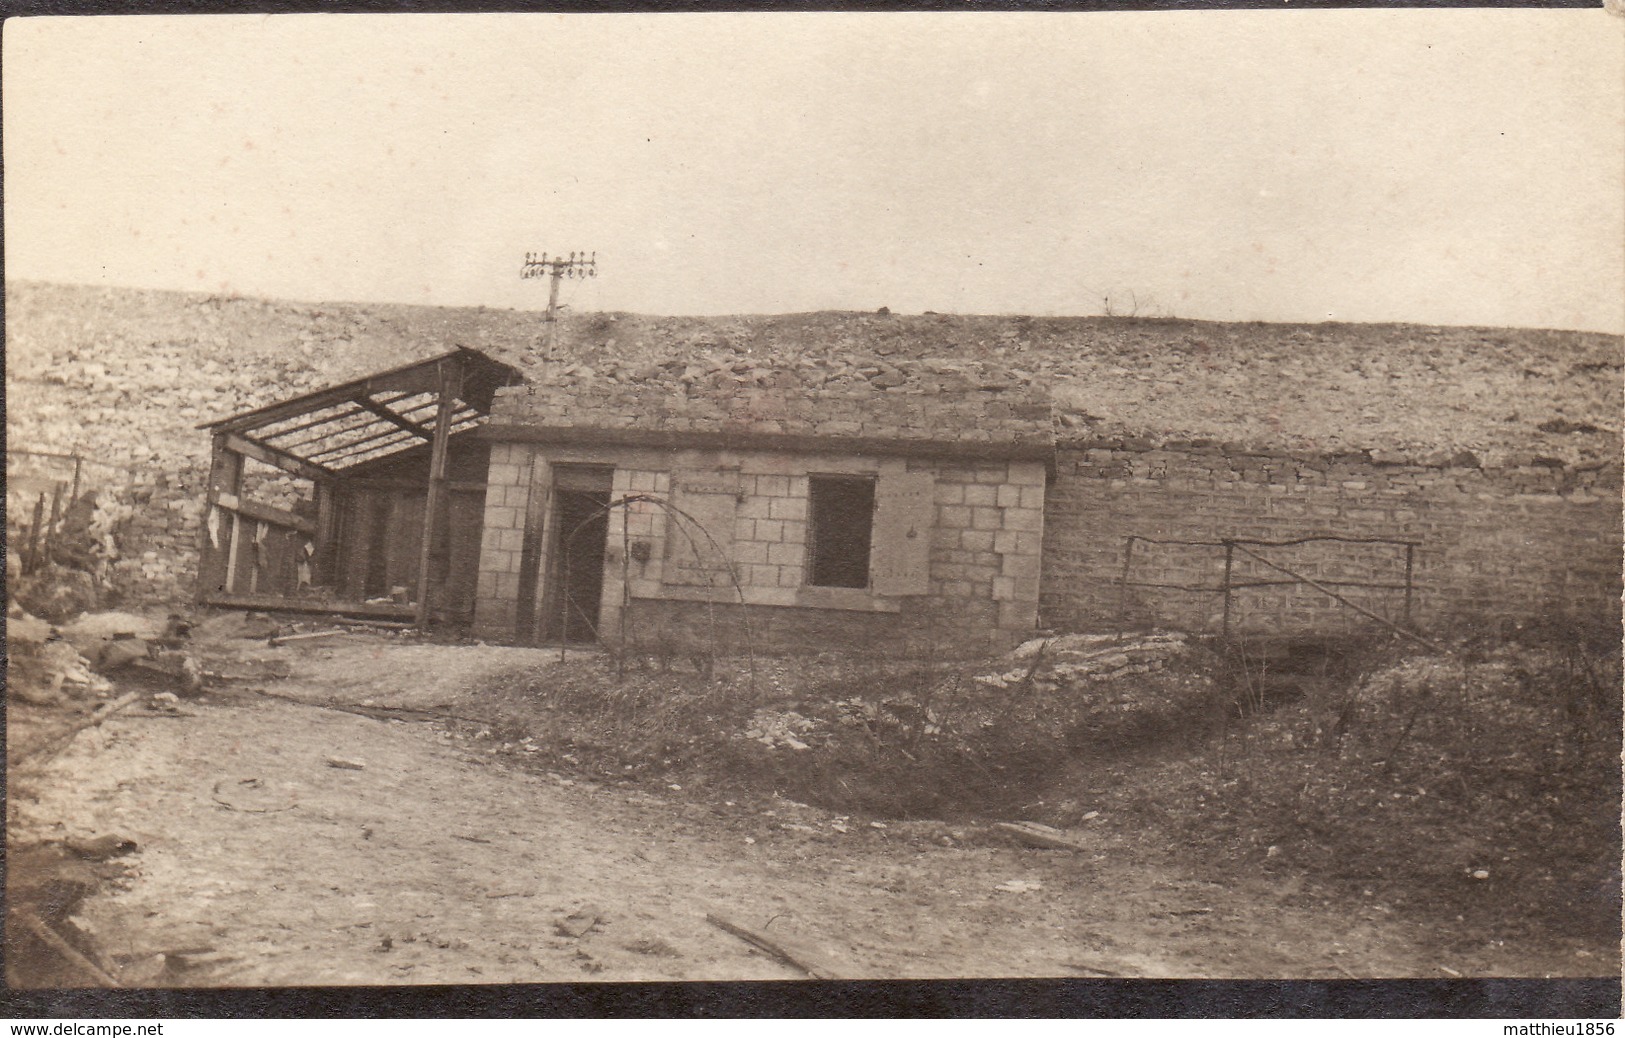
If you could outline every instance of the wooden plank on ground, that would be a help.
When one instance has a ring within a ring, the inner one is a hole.
[[[822,980],[839,979],[837,974],[826,967],[816,964],[806,952],[799,949],[793,951],[785,944],[738,925],[714,913],[707,913],[706,919],[711,924],[762,951],[774,959],[813,978]]]
[[[214,593],[203,596],[203,604],[217,607],[247,609],[257,611],[344,615],[385,619],[411,619],[416,611],[410,604],[391,603],[372,603],[352,601],[324,601],[312,599],[287,598],[274,595],[231,594]]]
[[[1063,831],[1052,827],[1030,822],[995,822],[995,828],[1030,846],[1045,849],[1055,849],[1075,851],[1082,851],[1088,849],[1084,844],[1070,837]]]
[[[105,987],[120,988],[118,980],[102,969],[70,944],[31,910],[24,908],[14,908],[11,915],[24,929],[42,942],[66,962],[95,983]]]

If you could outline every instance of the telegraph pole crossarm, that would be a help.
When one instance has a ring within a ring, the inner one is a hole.
[[[550,278],[550,286],[543,354],[544,361],[551,360],[555,338],[556,315],[560,282],[565,278],[582,279],[596,276],[596,253],[589,254],[584,252],[570,252],[568,257],[560,256],[549,257],[547,253],[526,252],[521,271],[521,279]]]

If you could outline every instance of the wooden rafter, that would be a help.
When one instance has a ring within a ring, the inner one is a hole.
[[[368,411],[389,422],[428,441],[433,441],[433,432],[421,425],[406,418],[368,396],[357,396],[354,401]]]
[[[225,449],[306,479],[318,481],[332,477],[334,472],[324,466],[298,457],[288,452],[233,432],[226,432],[223,443]]]

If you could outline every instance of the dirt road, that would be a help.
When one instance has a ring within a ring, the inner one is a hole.
[[[1376,904],[1330,905],[1299,896],[1295,881],[1242,879],[1223,888],[1191,878],[1177,855],[1201,856],[1200,846],[1155,855],[1105,820],[1079,832],[1087,851],[1043,851],[1011,845],[990,828],[844,818],[777,798],[731,804],[672,788],[598,783],[544,771],[518,749],[502,750],[474,726],[376,718],[239,689],[185,704],[183,717],[118,716],[13,788],[13,829],[40,838],[118,833],[139,843],[127,879],[85,901],[79,917],[128,983],[151,986],[390,984],[803,978],[807,974],[765,955],[707,920],[711,913],[785,945],[804,962],[843,978],[1019,977],[1396,977],[1524,973],[1531,967],[1531,950],[1487,947],[1469,955],[1427,946],[1427,931]],[[392,675],[330,672],[332,699],[377,691]],[[315,652],[284,650],[303,671],[263,692],[309,697]],[[1553,952],[1548,970],[1575,972]]]

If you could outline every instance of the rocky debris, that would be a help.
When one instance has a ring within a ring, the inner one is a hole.
[[[819,722],[794,711],[779,711],[768,708],[761,708],[756,711],[752,719],[751,726],[741,733],[742,738],[755,740],[771,748],[782,747],[800,751],[809,750],[810,744],[801,738],[816,733],[820,726]]]
[[[1170,661],[1188,650],[1189,646],[1184,633],[1170,632],[1123,637],[1110,634],[1073,634],[1030,640],[1008,654],[1006,658],[1024,665],[993,673],[977,675],[976,682],[995,688],[1006,688],[1028,682],[1044,690],[1094,681],[1109,682],[1131,675],[1153,673],[1165,669]]]
[[[61,627],[62,636],[92,664],[103,669],[114,669],[148,654],[149,643],[156,641],[164,629],[159,622],[137,614],[116,611],[86,614]]]
[[[8,629],[7,692],[14,698],[37,706],[60,706],[65,698],[81,699],[108,694],[113,686],[93,669],[91,663],[76,651],[70,643],[53,636],[35,642],[31,636],[22,640],[10,639]],[[25,627],[37,628],[38,621],[28,617],[24,622]]]
[[[24,611],[19,606],[8,615],[6,633],[7,644],[14,648],[20,645],[41,645],[54,635],[55,629],[52,625]]]
[[[574,939],[579,939],[608,920],[607,916],[595,906],[586,905],[556,920],[554,924],[555,931],[558,935]]]

